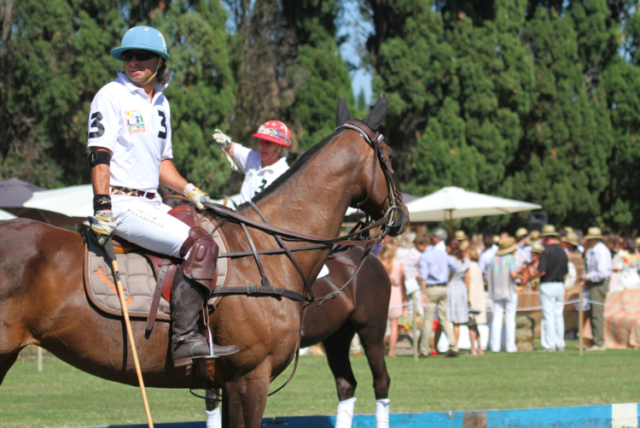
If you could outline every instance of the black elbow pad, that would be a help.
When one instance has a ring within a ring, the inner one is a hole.
[[[106,165],[110,165],[111,156],[108,152],[104,151],[94,151],[89,155],[88,162],[89,166],[91,169],[98,165],[104,164]]]

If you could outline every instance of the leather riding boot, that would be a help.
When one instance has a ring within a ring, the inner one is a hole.
[[[171,313],[173,324],[173,329],[171,349],[175,368],[192,364],[194,359],[210,357],[210,350],[208,342],[197,330],[199,314],[204,305],[206,297],[203,287],[196,282],[187,278],[179,270],[176,274],[176,282],[172,290],[171,303]],[[232,355],[238,352],[238,348],[234,345],[228,346],[220,346],[213,344],[213,353],[215,357]]]

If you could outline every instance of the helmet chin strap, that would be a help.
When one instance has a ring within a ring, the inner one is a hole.
[[[143,86],[146,85],[152,81],[157,75],[159,69],[162,64],[162,59],[160,59],[156,68],[155,72],[151,75],[149,79],[145,80],[147,81],[138,84]]]

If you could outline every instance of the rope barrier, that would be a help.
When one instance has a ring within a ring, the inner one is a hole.
[[[640,306],[633,306],[619,305],[609,304],[602,302],[594,301],[585,297],[584,303],[596,304],[605,306],[626,309],[631,309],[640,310]],[[537,310],[542,310],[542,305],[536,306],[520,308],[516,308],[516,312],[521,312]],[[390,309],[394,308],[411,306],[410,302],[398,305],[393,305],[389,306]],[[579,303],[579,299],[565,301],[564,305],[570,305],[574,304]],[[426,307],[437,308],[439,305],[429,304],[427,306],[421,305],[422,307]],[[486,311],[488,312],[492,312],[492,308],[487,308]]]

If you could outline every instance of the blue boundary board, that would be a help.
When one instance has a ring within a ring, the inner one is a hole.
[[[592,428],[635,428],[639,427],[640,404],[629,404],[550,408],[507,410],[416,413],[390,414],[390,427],[407,428],[423,428],[427,427],[446,428],[534,428],[541,427],[567,428],[571,427]],[[335,416],[304,416],[302,417],[280,417],[263,419],[262,428],[333,428],[335,424]],[[376,428],[375,415],[354,415],[353,428]],[[158,428],[206,428],[206,423],[202,422],[166,423],[154,424]],[[100,426],[94,428],[146,428],[146,424],[139,425],[120,425]]]

